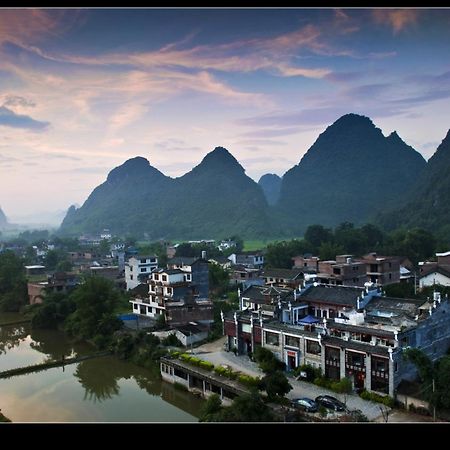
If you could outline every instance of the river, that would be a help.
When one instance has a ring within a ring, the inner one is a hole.
[[[62,367],[51,368],[44,371],[15,376],[8,379],[0,379],[0,408],[3,414],[15,422],[197,422],[202,400],[189,393],[175,389],[172,385],[162,382],[159,377],[159,369],[156,364],[154,370],[149,370],[111,356],[107,356],[88,360]],[[64,353],[65,357],[89,354],[95,350],[87,343],[72,343],[63,332],[52,330],[31,330],[29,324],[0,326],[0,371],[61,358]],[[0,314],[0,323],[21,318],[10,314]]]

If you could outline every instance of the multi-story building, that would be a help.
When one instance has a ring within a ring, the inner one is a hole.
[[[127,291],[133,289],[141,283],[145,283],[152,271],[158,267],[158,260],[156,256],[141,256],[137,255],[129,258],[125,266],[125,275],[126,287]]]
[[[363,290],[351,287],[321,286],[308,285],[293,300],[287,296],[275,305],[273,317],[263,314],[262,308],[256,311],[249,308],[223,317],[224,331],[229,349],[236,348],[238,353],[246,353],[261,345],[271,350],[284,363],[289,371],[303,364],[308,364],[319,368],[325,376],[338,380],[348,376],[352,381],[355,389],[364,389],[394,396],[397,387],[403,379],[412,380],[416,374],[416,367],[402,358],[404,348],[419,348],[434,361],[445,354],[450,344],[450,301],[436,292],[432,301],[384,297],[380,289]],[[330,305],[336,310],[336,314],[330,314]],[[297,319],[292,316],[293,309],[297,309]]]
[[[80,282],[79,276],[75,273],[63,272],[55,272],[54,274],[48,275],[46,281],[34,282],[27,283],[28,296],[30,305],[42,303],[44,298],[47,293],[67,293],[76,287]]]
[[[257,268],[251,268],[241,265],[235,265],[230,267],[230,284],[238,286],[242,286],[244,290],[245,289],[253,285],[263,285],[264,281],[261,275],[261,269]]]
[[[154,318],[164,315],[166,323],[174,326],[186,324],[193,321],[208,324],[212,323],[213,319],[212,303],[209,298],[208,262],[202,259],[197,259],[188,265],[184,264],[182,269],[178,268],[160,269],[154,270],[150,275],[147,281],[148,287],[148,295],[133,298],[130,302],[133,306],[133,312],[139,314]]]
[[[400,282],[400,265],[399,258],[394,256],[379,256],[375,253],[371,253],[364,256],[362,261],[366,262],[366,271],[368,279],[367,281],[382,286],[383,286]]]
[[[338,255],[335,260],[318,262],[318,271],[316,280],[321,283],[336,285],[356,286],[364,287],[367,280],[366,267],[366,263],[362,261],[354,260],[352,255]]]

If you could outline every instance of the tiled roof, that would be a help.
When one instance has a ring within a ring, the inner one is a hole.
[[[422,278],[432,273],[436,272],[450,278],[450,265],[434,264],[430,264],[428,265],[424,265],[422,269],[420,274],[420,278]]]
[[[293,279],[297,278],[302,274],[303,270],[298,269],[298,270],[285,269],[275,268],[271,268],[269,269],[265,269],[263,273],[263,277]]]
[[[299,299],[308,302],[320,302],[345,306],[357,307],[357,298],[363,296],[364,289],[355,287],[333,286],[319,286],[311,286],[307,291],[300,295]]]

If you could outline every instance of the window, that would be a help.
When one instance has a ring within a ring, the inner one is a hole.
[[[162,275],[162,281],[167,281],[167,276],[166,275]]]
[[[389,263],[389,268],[393,267],[392,266],[392,263],[390,261]]]
[[[150,261],[152,263],[156,263],[156,259],[155,258],[151,258]]]
[[[133,266],[129,266],[130,272],[134,271],[133,270]]]
[[[300,346],[300,338],[286,335],[285,338],[285,345],[287,346],[299,348]]]
[[[147,263],[146,262],[146,259],[144,258],[145,259],[140,259],[140,263],[143,264]]]
[[[277,333],[270,332],[266,331],[265,334],[265,343],[269,345],[273,345],[278,346],[279,344],[279,334]]]
[[[339,275],[341,274],[341,269],[339,268],[333,268],[333,273]]]
[[[335,318],[336,316],[336,311],[333,309],[329,309],[329,318]]]
[[[159,275],[158,274],[154,274],[154,278],[155,280],[159,280]]]
[[[130,275],[130,280],[133,280],[133,275]]]
[[[141,270],[141,274],[143,272],[147,272],[147,269],[145,268],[141,268],[140,272]]]
[[[133,304],[133,308],[134,310],[138,310],[139,308],[137,304]]]
[[[167,294],[172,294],[172,288],[167,288]]]
[[[308,340],[306,340],[306,351],[307,353],[319,355],[321,352],[321,348],[320,344],[316,341]]]
[[[392,278],[392,274],[390,272],[389,274],[389,280],[393,279]]]

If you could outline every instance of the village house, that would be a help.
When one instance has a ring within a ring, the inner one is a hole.
[[[27,283],[27,290],[30,305],[42,303],[46,293],[65,293],[69,292],[77,286],[80,282],[79,276],[75,273],[61,272],[57,272],[52,275],[48,275],[46,281],[32,282]]]
[[[270,268],[268,269],[264,269],[262,276],[266,285],[272,285],[282,287],[286,287],[294,289],[298,288],[304,280],[303,270],[295,269],[286,269]]]
[[[272,301],[273,316],[266,315],[262,306],[254,310],[243,300],[248,293],[242,292],[241,310],[223,317],[224,333],[227,337],[228,348],[242,354],[252,352],[256,345],[261,345],[271,350],[291,370],[303,364],[308,364],[320,369],[325,376],[338,380],[349,376],[355,389],[363,389],[393,396],[402,379],[413,379],[417,373],[414,365],[405,362],[402,356],[402,350],[409,347],[422,349],[433,361],[445,354],[450,345],[450,305],[448,297],[443,298],[436,291],[432,301],[385,297],[381,289],[316,285],[307,285],[298,292],[293,291],[294,298],[287,294],[278,301]]]
[[[126,287],[127,291],[134,288],[141,283],[145,283],[149,276],[152,271],[158,267],[158,260],[156,256],[142,256],[136,255],[129,258],[125,265],[125,277]]]
[[[450,251],[443,253],[436,253],[437,261],[435,262],[425,262],[419,263],[420,268],[419,275],[419,284],[420,288],[428,286],[439,285],[446,286],[450,286]]]
[[[240,286],[244,289],[250,286],[255,285],[264,285],[264,280],[261,276],[261,269],[255,268],[251,268],[241,265],[232,265],[230,268],[230,285]]]
[[[234,265],[238,265],[254,269],[261,269],[264,264],[264,255],[260,252],[243,252],[239,254],[234,253],[227,257]]]
[[[210,325],[213,321],[213,307],[209,295],[209,280],[208,261],[197,257],[190,265],[184,261],[176,264],[182,268],[155,269],[150,275],[147,281],[148,289],[146,297],[141,295],[134,297],[131,301],[134,313],[147,316],[155,319],[163,315],[167,324],[173,326],[185,325],[191,322]]]

